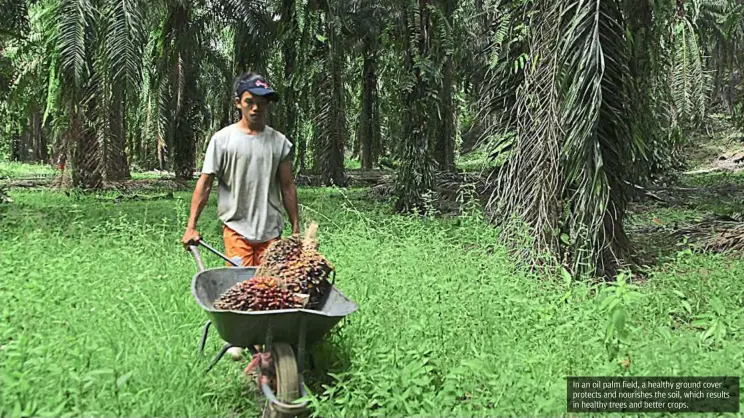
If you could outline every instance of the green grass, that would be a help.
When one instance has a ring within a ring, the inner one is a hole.
[[[481,150],[477,150],[465,155],[458,155],[455,162],[458,169],[468,172],[480,172],[492,167],[493,163],[489,159],[488,153]]]
[[[348,170],[357,170],[361,169],[361,160],[358,158],[351,158],[348,156],[345,157],[344,167]]]
[[[46,176],[59,174],[59,170],[55,167],[45,164],[33,164],[5,161],[0,160],[0,181],[4,178],[19,178],[39,176]]]
[[[689,187],[713,187],[721,185],[744,186],[744,172],[717,171],[709,173],[689,175],[682,177],[682,184]]]
[[[56,166],[52,166],[47,164],[34,164],[6,161],[0,160],[0,181],[7,179],[29,178],[55,176],[60,174],[60,170]],[[133,180],[146,179],[156,179],[166,177],[171,178],[173,173],[162,173],[148,172],[132,171],[131,176]]]
[[[337,266],[337,286],[361,307],[338,326],[316,351],[321,369],[331,374],[323,386],[312,384],[317,416],[526,416],[566,415],[565,378],[571,375],[744,375],[744,260],[693,253],[682,249],[671,262],[656,268],[648,281],[636,289],[625,286],[592,287],[563,278],[533,277],[520,270],[504,248],[493,244],[499,232],[484,226],[476,215],[445,221],[390,216],[388,207],[369,203],[358,190],[344,192],[328,189],[301,189],[302,219],[319,221],[321,250]],[[196,265],[179,244],[186,220],[190,193],[176,192],[174,200],[107,202],[52,191],[10,191],[15,204],[0,207],[0,416],[255,416],[259,407],[253,385],[242,380],[241,372],[246,363],[220,362],[209,375],[202,372],[221,344],[215,333],[208,341],[205,358],[197,358],[197,346],[205,316],[192,298],[189,287]],[[222,249],[213,196],[199,223],[205,240]],[[627,317],[627,339],[606,338],[607,326],[618,313]],[[618,300],[617,312],[608,310],[606,298],[624,290],[633,292]],[[218,258],[202,252],[212,267],[222,266]],[[618,363],[630,357],[629,372]]]

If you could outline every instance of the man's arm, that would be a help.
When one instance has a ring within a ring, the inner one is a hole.
[[[201,213],[208,201],[215,175],[213,174],[202,174],[196,184],[191,203],[190,216],[188,221],[187,228],[183,238],[183,244],[186,249],[200,238],[196,228]]]
[[[291,159],[287,158],[279,164],[278,174],[281,188],[283,203],[288,215],[292,228],[292,234],[300,234],[299,219],[299,212],[298,207],[296,187],[293,175]]]

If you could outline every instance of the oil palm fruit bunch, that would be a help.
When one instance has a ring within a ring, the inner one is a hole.
[[[297,258],[301,254],[303,247],[303,242],[298,235],[293,235],[293,236],[283,239],[278,240],[272,243],[263,254],[262,264],[270,268],[284,265],[290,261]]]
[[[246,281],[238,283],[232,287],[217,300],[214,305],[216,309],[247,311],[260,311],[298,308],[302,306],[302,302],[290,291],[283,286],[281,280],[274,277],[262,275],[257,275]]]
[[[331,284],[328,279],[334,267],[318,250],[318,244],[316,239],[317,225],[314,221],[307,230],[305,238],[301,240],[299,236],[293,236],[273,243],[266,251],[261,268],[258,274],[272,275],[281,279],[285,288],[293,293],[308,295],[309,299],[305,307],[309,309],[317,308],[321,299],[331,288]]]

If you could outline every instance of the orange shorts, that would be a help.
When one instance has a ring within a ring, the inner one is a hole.
[[[252,243],[247,241],[238,233],[225,225],[223,225],[223,236],[225,247],[226,256],[231,259],[239,258],[241,260],[237,263],[243,266],[256,266],[260,265],[260,258],[272,242],[278,240],[278,238],[272,239],[268,241],[260,243]],[[226,265],[231,266],[228,262]]]

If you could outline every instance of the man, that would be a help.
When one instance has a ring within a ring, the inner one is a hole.
[[[260,258],[270,244],[281,237],[284,226],[281,205],[285,208],[291,224],[292,234],[299,234],[298,203],[290,155],[292,144],[284,135],[266,124],[270,102],[278,101],[279,97],[262,76],[250,72],[239,76],[235,88],[235,105],[241,114],[241,119],[236,123],[222,129],[213,135],[208,145],[201,174],[193,193],[190,215],[186,231],[183,237],[183,244],[186,249],[201,238],[197,230],[197,221],[208,200],[214,178],[218,178],[218,216],[223,224],[223,234],[226,256],[243,266],[256,266],[260,264]]]

